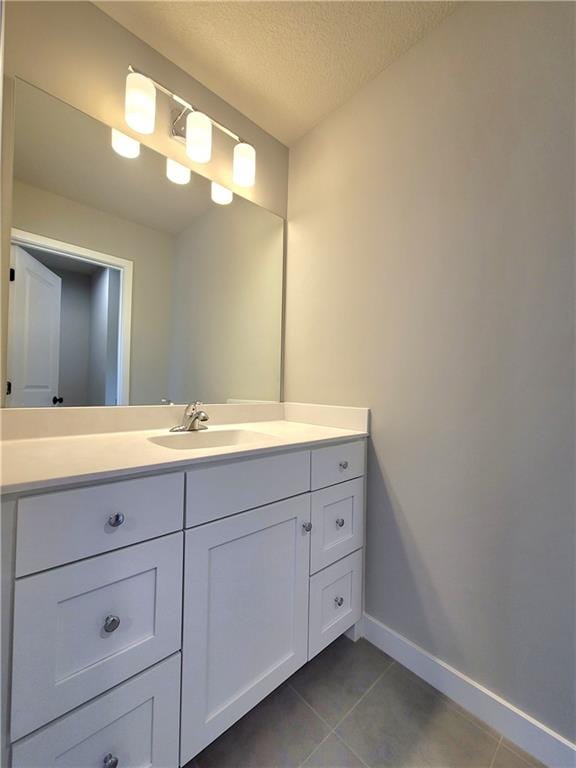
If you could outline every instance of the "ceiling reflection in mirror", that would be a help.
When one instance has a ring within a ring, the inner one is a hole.
[[[228,206],[212,203],[210,181],[192,172],[188,184],[175,184],[167,178],[166,158],[141,144],[136,158],[122,157],[112,149],[110,128],[27,83],[16,81],[10,300],[8,330],[8,384],[6,403],[8,407],[155,404],[163,402],[273,400],[280,398],[284,221],[279,216],[235,195]]]

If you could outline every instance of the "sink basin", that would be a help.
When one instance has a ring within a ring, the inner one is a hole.
[[[229,447],[254,444],[267,445],[278,445],[282,441],[269,435],[249,430],[235,429],[222,429],[222,430],[176,433],[172,433],[168,435],[148,438],[151,442],[163,447],[180,450],[203,450],[208,448]]]

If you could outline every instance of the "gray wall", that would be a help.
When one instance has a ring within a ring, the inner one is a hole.
[[[286,399],[369,406],[373,409],[368,489],[367,611],[376,618],[567,737],[575,737],[574,409],[574,7],[571,3],[467,3],[295,146],[290,157],[286,354]]]
[[[100,269],[91,276],[91,320],[90,324],[91,330],[89,353],[89,405],[106,405],[106,375],[108,363],[108,323],[109,301],[109,269]]]
[[[90,338],[91,275],[64,270],[53,270],[62,278],[59,391],[59,395],[63,397],[65,406],[82,406],[88,404],[88,374]]]

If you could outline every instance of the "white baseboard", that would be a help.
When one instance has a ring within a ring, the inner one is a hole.
[[[435,657],[368,614],[363,615],[361,632],[366,639],[463,707],[495,729],[521,748],[552,768],[576,768],[576,745],[439,659]]]

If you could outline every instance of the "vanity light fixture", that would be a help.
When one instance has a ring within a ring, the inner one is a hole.
[[[111,133],[111,145],[115,152],[123,157],[131,159],[136,158],[140,155],[140,142],[130,137],[116,129],[112,128]]]
[[[203,113],[198,111],[192,111],[187,114],[186,121],[186,152],[189,158],[195,162],[204,164],[210,161],[212,152],[212,123],[209,117]]]
[[[227,205],[231,203],[233,199],[233,195],[232,191],[225,187],[213,181],[211,183],[211,200],[215,203],[221,205]]]
[[[125,104],[125,121],[134,130],[143,134],[153,134],[155,125],[156,101],[156,88],[152,80],[139,72],[129,72],[126,81]]]
[[[251,187],[255,185],[256,162],[256,153],[254,147],[244,142],[240,142],[234,147],[233,158],[233,180],[238,186],[247,187]]]
[[[166,162],[166,172],[167,178],[175,184],[184,185],[188,184],[191,179],[191,170],[185,166],[167,157]]]
[[[251,187],[255,185],[256,161],[256,151],[253,146],[243,141],[240,136],[210,116],[200,111],[193,105],[157,81],[130,65],[126,86],[126,122],[135,130],[142,133],[152,133],[154,129],[156,91],[160,91],[176,102],[178,108],[173,115],[171,130],[171,137],[185,142],[187,155],[196,163],[208,163],[212,155],[212,136],[214,127],[229,137],[235,142],[233,154],[233,180],[238,186]]]

